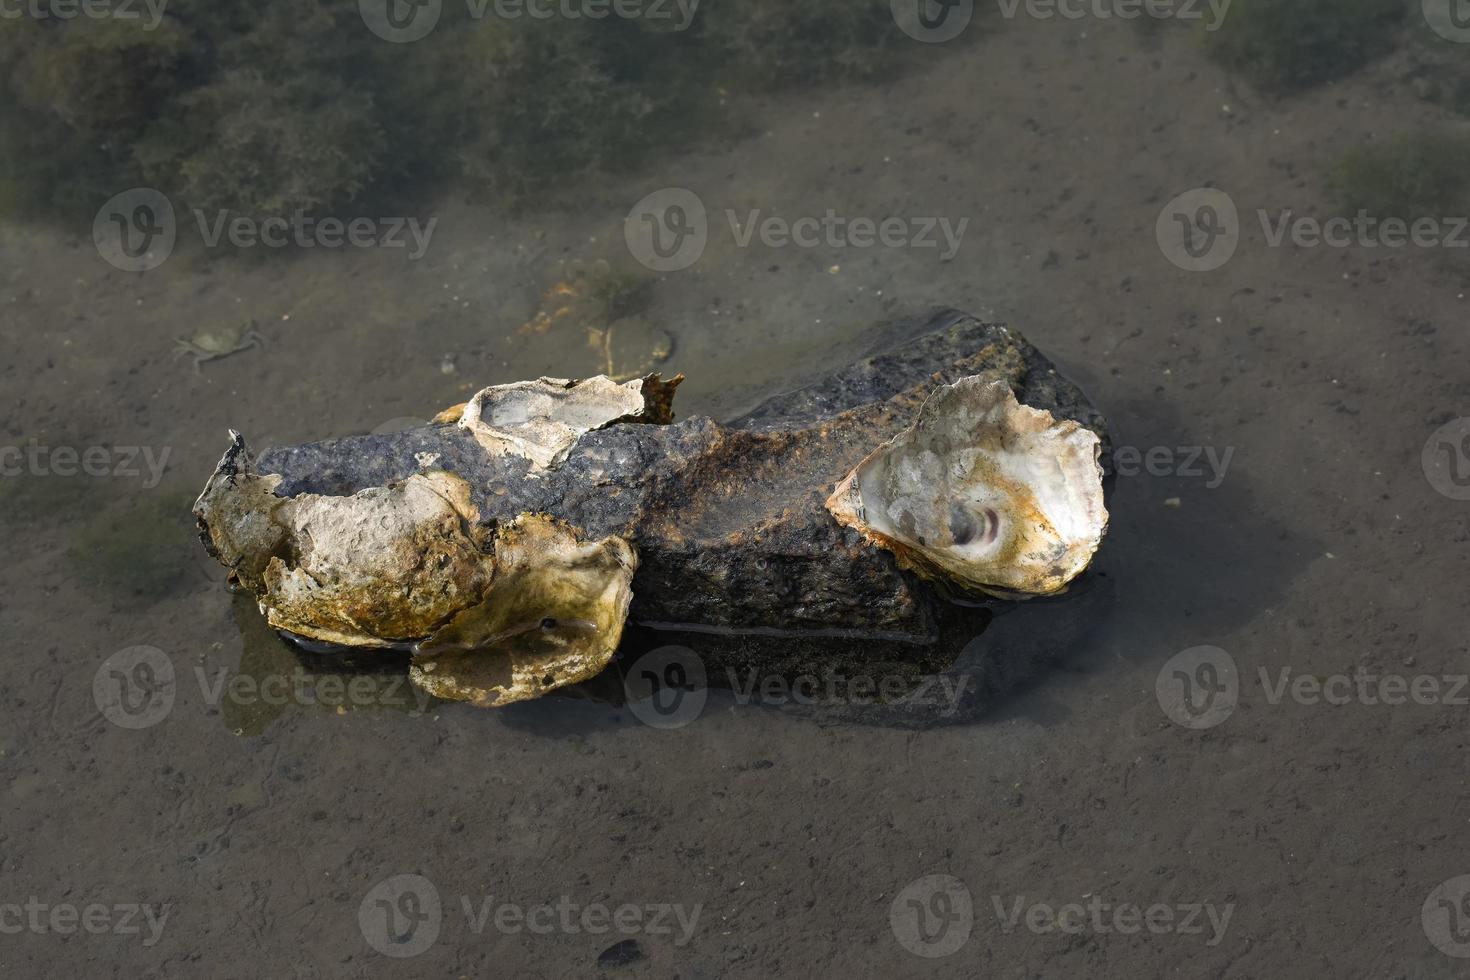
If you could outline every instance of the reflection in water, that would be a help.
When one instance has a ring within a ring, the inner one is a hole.
[[[232,612],[243,643],[237,671],[222,670],[202,679],[208,691],[217,694],[223,725],[238,735],[261,736],[274,721],[293,710],[344,716],[366,711],[399,711],[418,718],[438,703],[433,698],[408,683],[406,654],[402,651],[348,651],[294,637],[289,639],[269,626],[250,597],[240,592],[232,596]]]

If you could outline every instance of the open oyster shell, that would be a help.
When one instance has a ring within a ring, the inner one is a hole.
[[[494,548],[494,577],[481,602],[457,615],[452,621],[416,647],[410,675],[414,683],[440,699],[470,701],[480,706],[498,706],[539,696],[554,688],[590,679],[602,671],[618,648],[632,595],[631,582],[638,563],[631,545],[617,536],[583,544],[572,527],[542,515],[526,514],[497,532]]]
[[[868,540],[891,551],[902,565],[929,579],[953,582],[968,589],[1001,596],[1054,594],[1063,590],[1091,561],[1107,529],[1098,436],[1074,421],[1060,421],[1045,410],[1020,405],[1007,382],[974,375],[938,389],[926,401],[915,424],[865,458],[828,498],[827,509],[845,526],[860,530]]]
[[[506,453],[530,458],[535,467],[545,469],[561,463],[582,434],[619,422],[644,422],[664,425],[672,420],[672,397],[683,376],[664,382],[656,374],[620,384],[603,375],[583,380],[546,378],[484,388],[464,405],[457,422],[490,454]]]

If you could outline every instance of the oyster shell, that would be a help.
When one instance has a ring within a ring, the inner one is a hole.
[[[845,526],[861,531],[870,541],[892,552],[903,566],[927,577],[996,596],[1057,594],[1089,565],[1107,529],[1098,436],[1074,421],[1058,419],[1045,410],[1020,405],[1007,382],[976,375],[937,389],[925,402],[915,423],[864,459],[827,499],[827,509]]]
[[[602,671],[618,648],[632,595],[631,582],[638,563],[634,550],[624,539],[614,536],[583,544],[573,527],[543,515],[527,514],[497,532],[494,548],[494,578],[480,603],[465,610],[416,648],[409,675],[415,684],[440,699],[470,701],[479,706],[498,706],[540,696],[551,689],[590,679]]]
[[[562,462],[581,434],[619,422],[643,422],[666,425],[672,418],[672,396],[683,376],[664,382],[655,374],[621,384],[603,375],[583,380],[546,378],[484,388],[465,405],[457,421],[490,454],[516,454],[530,459],[535,467],[545,470]]]
[[[234,432],[232,446],[194,508],[209,549],[256,598],[272,626],[318,642],[348,646],[383,647],[428,635],[456,613],[479,599],[492,577],[491,561],[482,550],[468,483],[453,474],[437,471],[341,497],[305,493],[292,498],[276,497],[279,476],[258,474],[242,438]]]

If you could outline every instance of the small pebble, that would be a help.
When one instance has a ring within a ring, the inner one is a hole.
[[[628,939],[617,943],[609,947],[599,955],[597,962],[599,967],[612,967],[628,965],[643,958],[643,952],[638,942],[632,939]]]

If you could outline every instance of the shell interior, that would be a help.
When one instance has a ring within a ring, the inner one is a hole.
[[[938,389],[926,401],[915,424],[860,462],[826,504],[841,524],[861,530],[868,539],[892,551],[902,564],[928,577],[990,594],[1048,595],[1062,591],[1091,561],[1107,528],[1097,435],[1074,421],[1057,419],[1048,412],[1019,404],[1007,382],[974,375]]]

